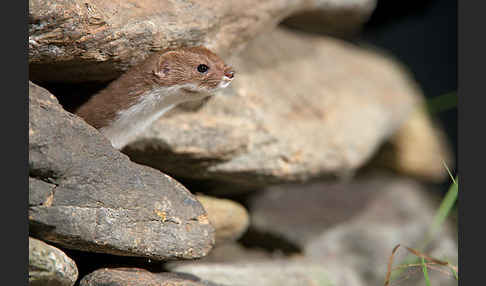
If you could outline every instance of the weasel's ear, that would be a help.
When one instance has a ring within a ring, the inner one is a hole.
[[[170,71],[170,67],[168,61],[169,60],[165,60],[161,59],[159,62],[157,67],[155,71],[154,72],[155,75],[161,78],[166,77],[167,75]]]

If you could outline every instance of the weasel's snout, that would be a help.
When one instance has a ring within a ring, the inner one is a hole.
[[[224,73],[223,77],[218,87],[221,88],[226,88],[232,81],[235,73],[231,66],[225,66]]]
[[[231,79],[234,77],[234,71],[227,71],[229,72],[225,72],[225,76]]]
[[[228,66],[228,67],[225,68],[224,73],[225,77],[230,78],[228,79],[232,79],[233,78],[235,73],[233,69],[232,68]]]

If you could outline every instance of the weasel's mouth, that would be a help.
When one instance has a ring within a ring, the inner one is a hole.
[[[226,76],[224,76],[220,83],[218,87],[221,88],[225,88],[230,85],[231,81],[232,83],[232,78],[230,78]]]

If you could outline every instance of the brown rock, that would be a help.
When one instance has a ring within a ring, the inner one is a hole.
[[[215,243],[216,245],[237,240],[246,230],[249,224],[249,218],[246,209],[238,203],[227,199],[220,199],[208,196],[200,195],[195,196],[203,206],[207,213],[209,221],[215,229]]]
[[[80,286],[102,286],[106,285],[115,286],[219,286],[208,281],[203,281],[194,275],[173,273],[152,273],[146,270],[137,268],[104,268],[95,271],[85,276],[80,282]]]
[[[197,112],[180,112],[162,118],[154,124],[141,136],[124,150],[134,161],[149,165],[175,176],[199,179],[209,179],[227,182],[237,185],[255,186],[276,183],[300,181],[322,176],[345,175],[364,165],[379,147],[409,117],[414,105],[421,100],[421,95],[406,72],[395,62],[381,55],[332,38],[300,34],[278,29],[260,37],[250,44],[241,55],[232,61],[238,73],[231,87],[219,96],[215,96]]]
[[[75,262],[62,251],[39,240],[29,237],[29,285],[34,286],[73,286],[78,277],[78,270]]]
[[[328,0],[306,1],[277,0],[265,1],[248,0],[234,1],[211,1],[205,0],[183,1],[165,1],[151,0],[118,2],[98,0],[82,1],[78,0],[57,2],[42,0],[29,0],[29,64],[30,79],[36,81],[63,81],[67,82],[104,81],[113,79],[144,58],[152,51],[187,45],[205,45],[223,56],[228,55],[241,48],[251,39],[266,30],[273,28],[283,19],[294,12],[314,10],[332,14],[343,9],[354,11],[361,10],[358,14],[371,14],[375,0],[356,0],[343,3]]]
[[[114,149],[106,138],[78,117],[63,110],[53,95],[32,83],[29,84],[29,235],[72,249],[129,256],[149,257],[155,260],[172,259],[187,259],[205,256],[212,247],[214,240],[214,229],[209,223],[204,209],[194,196],[178,182],[159,171],[131,162],[127,156]]]

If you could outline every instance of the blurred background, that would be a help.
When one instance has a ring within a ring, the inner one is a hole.
[[[381,47],[390,52],[408,66],[423,90],[425,95],[428,99],[449,93],[457,91],[457,1],[451,0],[405,1],[388,1],[380,0],[370,19],[365,25],[360,37],[362,41]],[[436,114],[442,128],[446,131],[457,162],[457,108],[452,108]]]
[[[284,25],[293,29],[319,34],[329,34],[393,58],[405,66],[415,79],[426,97],[435,124],[446,133],[449,144],[453,153],[454,162],[457,162],[457,98],[456,94],[457,86],[457,1],[451,0],[405,1],[401,0],[395,1],[379,0],[370,18],[366,20],[363,26],[358,29],[345,25],[341,22],[333,22],[341,17],[351,19],[359,19],[360,15],[356,15],[343,13],[334,15],[335,19],[331,17],[326,20],[311,12],[298,16],[294,16],[284,21]],[[450,183],[447,179],[439,188],[445,192]],[[451,165],[451,171],[455,175],[455,166]]]

